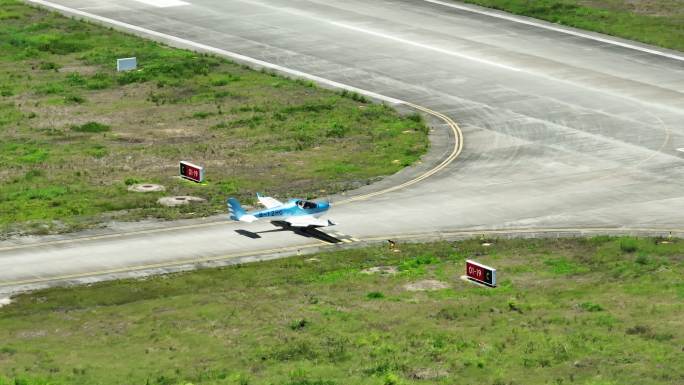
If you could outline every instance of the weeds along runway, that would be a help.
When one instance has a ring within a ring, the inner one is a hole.
[[[404,234],[435,234],[457,230],[581,229],[590,228],[614,229],[615,234],[639,228],[665,232],[684,229],[684,153],[676,149],[684,147],[684,63],[682,54],[593,34],[587,37],[538,26],[420,0],[369,1],[351,0],[251,0],[119,1],[54,0],[54,4],[138,27],[137,34],[144,29],[178,38],[167,42],[184,47],[190,42],[239,54],[303,73],[419,105],[445,115],[459,123],[465,144],[458,158],[436,174],[404,188],[332,208],[330,217],[340,224],[333,229],[349,239],[368,240]],[[42,284],[62,278],[89,280],[100,274],[120,274],[143,266],[158,271],[195,262],[209,263],[217,257],[254,258],[259,255],[294,254],[321,247],[321,241],[286,232],[272,232],[255,239],[239,235],[235,230],[262,231],[272,227],[267,222],[245,225],[221,222],[185,227],[15,248],[11,243],[0,244],[0,283],[6,290],[24,285]],[[436,147],[447,154],[448,127],[437,125]]]

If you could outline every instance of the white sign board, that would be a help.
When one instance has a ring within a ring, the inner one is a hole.
[[[132,57],[130,58],[125,58],[117,59],[117,72],[129,71],[134,70],[137,68],[137,59],[136,57]]]

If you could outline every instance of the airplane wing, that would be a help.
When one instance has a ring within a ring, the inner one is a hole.
[[[333,221],[322,219],[316,218],[312,216],[308,215],[301,216],[295,216],[289,217],[284,220],[294,227],[311,227],[309,226],[318,227],[325,227],[334,225]]]
[[[257,193],[257,197],[260,203],[266,207],[268,209],[279,206],[281,206],[283,203],[271,197],[265,197],[258,194]]]

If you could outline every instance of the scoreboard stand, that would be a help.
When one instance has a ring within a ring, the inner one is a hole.
[[[179,161],[179,173],[182,178],[198,183],[204,182],[205,177],[204,172],[204,168],[186,161]]]
[[[463,279],[475,283],[479,285],[488,287],[492,288],[496,287],[496,269],[479,263],[471,260],[466,260],[466,275],[461,277]]]

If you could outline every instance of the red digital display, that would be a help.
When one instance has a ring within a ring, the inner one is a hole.
[[[203,169],[200,167],[186,162],[180,161],[180,175],[185,178],[197,182],[202,182],[203,178]]]
[[[469,279],[474,280],[478,282],[483,283],[489,286],[495,286],[496,282],[496,270],[485,266],[468,260],[466,263],[466,274]]]

